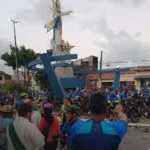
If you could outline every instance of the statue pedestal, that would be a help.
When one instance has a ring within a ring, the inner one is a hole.
[[[74,76],[73,68],[71,67],[56,67],[55,71],[58,78],[73,78]]]

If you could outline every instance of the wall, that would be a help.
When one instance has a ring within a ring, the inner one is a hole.
[[[150,71],[137,71],[136,74],[136,76],[139,76],[150,75]]]
[[[76,70],[88,70],[86,69],[91,70],[97,70],[98,68],[98,57],[93,56],[89,56],[91,57],[88,57],[74,61],[73,62],[75,71]]]
[[[128,75],[121,75],[120,80],[121,81],[135,81],[135,74],[132,74]]]
[[[141,88],[141,84],[140,80],[135,80],[135,84],[134,84],[139,91]]]
[[[12,80],[18,80],[17,74],[15,70],[13,71]],[[19,72],[19,80],[24,80],[24,79],[20,71]]]
[[[5,76],[2,72],[0,75],[1,81],[0,79],[0,84],[4,84],[5,80]]]

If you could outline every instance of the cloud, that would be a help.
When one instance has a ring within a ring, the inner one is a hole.
[[[145,2],[149,0],[91,0],[93,1],[89,0],[87,1],[91,2],[89,1],[94,2],[104,2],[114,4],[118,4],[124,6],[131,5],[135,7],[141,7],[143,4],[147,3]]]
[[[32,8],[22,10],[22,11],[17,13],[16,16],[16,18],[18,18],[22,20],[31,21],[31,20],[36,21],[34,20],[40,21],[38,20],[42,21],[40,20],[44,21],[48,21],[51,17],[52,19],[52,10],[51,12],[52,1],[48,0],[30,0],[30,3]]]
[[[0,38],[0,56],[7,51],[9,51],[9,45],[13,43],[5,39]]]
[[[132,4],[136,7],[139,7],[143,5],[144,3],[145,5],[146,0],[132,0]]]
[[[142,33],[141,32],[137,32],[135,35],[135,38],[138,38],[142,36]]]
[[[0,39],[0,57],[3,53],[8,52],[9,52],[9,45],[12,44],[12,43],[5,39]],[[11,67],[6,66],[4,65],[5,63],[1,58],[0,61],[0,71],[3,71],[9,74],[12,74],[12,70]]]
[[[29,21],[31,22],[35,21],[33,22],[43,21],[41,22],[45,23],[49,21],[50,21],[50,18],[51,20],[53,16],[52,11],[52,0],[30,0],[30,3],[32,7],[33,8],[25,9],[21,11],[16,14],[16,18],[19,18],[17,19],[22,20],[26,22],[30,22]],[[67,20],[69,20],[71,16],[69,16],[69,19]],[[63,11],[63,8],[62,9]]]
[[[112,61],[117,61],[124,60],[128,61],[125,65],[129,64],[128,63],[133,65],[133,63],[129,63],[129,61],[136,60],[143,58],[147,59],[150,55],[150,49],[149,45],[143,43],[136,38],[141,35],[140,32],[135,35],[137,36],[132,36],[126,32],[127,31],[122,30],[118,32],[115,31],[111,28],[109,26],[106,20],[102,17],[99,17],[93,20],[89,20],[83,23],[82,25],[82,29],[87,29],[94,33],[99,35],[100,37],[101,38],[96,41],[94,41],[94,43],[105,51],[105,57],[104,59],[111,62]],[[136,65],[138,65],[138,62],[136,62]]]

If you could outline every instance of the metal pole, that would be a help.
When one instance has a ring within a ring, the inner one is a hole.
[[[16,26],[15,26],[18,22],[14,20],[11,20],[13,24],[14,30],[14,36],[15,48],[15,52],[16,60],[15,58],[16,63],[15,61],[16,65],[16,71],[18,80],[19,82],[19,77],[18,64],[18,55],[17,57],[18,53],[17,48],[16,35]]]
[[[98,84],[100,89],[102,86],[102,65],[103,55],[103,51],[101,51],[100,58],[100,68],[99,81],[98,80],[99,83]]]
[[[102,70],[102,63],[103,55],[103,51],[101,51],[100,60],[100,79],[102,82],[102,72],[101,74]]]

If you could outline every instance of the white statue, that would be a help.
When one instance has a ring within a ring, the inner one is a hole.
[[[44,26],[45,29],[46,27],[47,31],[48,32],[53,29],[53,39],[51,41],[52,48],[54,51],[56,56],[57,55],[62,55],[66,53],[61,49],[62,47],[61,43],[62,45],[62,18],[60,17],[68,15],[71,13],[72,13],[72,11],[62,12],[61,11],[60,1],[58,0],[52,0],[53,4],[53,9],[52,7],[53,15],[53,19]]]

